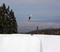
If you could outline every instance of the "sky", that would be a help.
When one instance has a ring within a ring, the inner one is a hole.
[[[12,8],[14,12],[17,20],[24,19],[28,19],[29,14],[31,13],[32,15],[32,19],[51,19],[60,20],[60,0],[0,0],[0,6],[4,3],[5,3],[7,7],[9,5],[11,10]]]
[[[6,7],[10,6],[10,11],[12,9],[13,10],[17,21],[18,29],[19,32],[24,32],[29,31],[36,30],[36,27],[39,26],[39,29],[52,28],[58,28],[56,27],[60,28],[60,0],[0,0],[0,6],[2,6],[4,2],[6,5]],[[30,22],[28,22],[29,14],[33,15],[32,16]],[[49,23],[46,23],[47,22]],[[53,22],[54,22],[54,23],[53,24]],[[56,22],[56,23],[55,24],[55,22]],[[57,24],[57,22],[58,22],[58,23]]]

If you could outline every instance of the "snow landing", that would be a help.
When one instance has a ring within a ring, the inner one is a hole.
[[[41,49],[40,43],[41,43],[38,37],[31,36],[29,35],[30,36],[22,35],[23,36],[19,35],[0,35],[0,52],[40,52],[41,51],[40,47]]]

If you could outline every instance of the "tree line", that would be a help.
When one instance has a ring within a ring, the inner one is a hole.
[[[12,9],[10,11],[9,9],[10,7],[8,5],[7,9],[4,2],[2,6],[0,6],[0,34],[8,34],[17,33],[17,25],[16,16],[15,18],[14,13]]]

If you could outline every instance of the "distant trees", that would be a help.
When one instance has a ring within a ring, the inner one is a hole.
[[[8,34],[17,33],[17,27],[16,16],[15,18],[14,13],[12,9],[10,11],[9,9],[10,7],[8,5],[7,9],[5,5],[4,2],[2,6],[0,6],[0,34]]]

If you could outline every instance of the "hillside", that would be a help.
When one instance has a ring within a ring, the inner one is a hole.
[[[60,35],[60,28],[56,29],[49,29],[37,30],[29,32],[26,32],[26,34],[47,34],[56,35]]]

